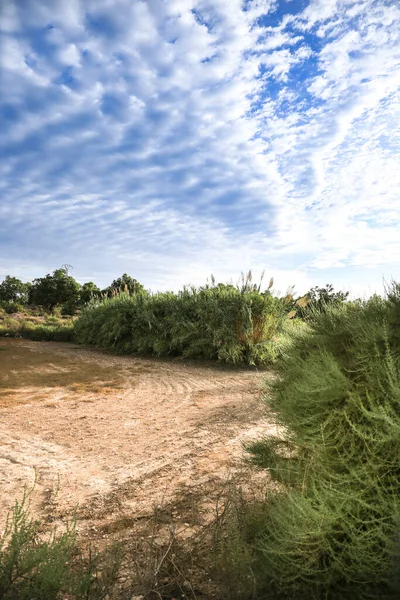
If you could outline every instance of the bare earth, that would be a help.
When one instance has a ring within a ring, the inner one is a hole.
[[[173,501],[181,489],[204,489],[205,496],[212,482],[226,480],[231,473],[241,468],[243,453],[242,442],[275,432],[265,418],[258,385],[268,374],[247,370],[237,370],[174,360],[167,361],[114,356],[68,344],[2,339],[0,343],[0,531],[4,524],[7,512],[16,499],[21,499],[25,485],[29,490],[33,512],[44,515],[49,509],[61,519],[71,514],[78,504],[88,529],[92,523],[111,523],[125,515],[138,518],[151,512],[157,504]]]

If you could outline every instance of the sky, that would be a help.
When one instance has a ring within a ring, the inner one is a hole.
[[[91,280],[103,287],[125,271],[153,290],[178,289],[187,284],[203,284],[212,273],[218,281],[237,281],[241,271],[252,269],[256,279],[264,269],[278,293],[293,285],[298,292],[329,283],[363,297],[382,290],[383,280],[400,279],[400,0],[0,0],[0,281],[7,273],[30,281],[66,264],[72,265],[71,273],[80,283]]]

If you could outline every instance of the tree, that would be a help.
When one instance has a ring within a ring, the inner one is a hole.
[[[324,312],[327,306],[334,305],[339,305],[346,301],[349,294],[350,293],[341,291],[335,292],[332,284],[328,284],[324,287],[317,286],[310,289],[305,296],[296,301],[296,308],[297,316],[301,318],[308,318],[315,310]]]
[[[4,280],[0,285],[0,302],[3,303],[13,302],[21,304],[26,304],[28,300],[28,296],[29,290],[31,283],[24,283],[20,280],[18,278],[7,275]]]
[[[82,285],[80,292],[80,305],[88,304],[87,303],[94,298],[100,297],[101,291],[99,287],[95,283],[91,282],[87,282]]]
[[[56,306],[60,306],[65,310],[67,314],[72,314],[75,310],[79,302],[80,285],[73,277],[68,274],[68,267],[64,266],[55,270],[52,275],[48,274],[44,277],[35,279],[29,293],[29,302],[32,304],[40,305],[52,311]]]
[[[146,288],[135,279],[124,273],[122,276],[114,280],[110,286],[106,290],[107,295],[111,296],[116,294],[125,292],[131,295],[139,293],[144,293]]]
[[[307,294],[309,298],[311,306],[318,306],[318,308],[322,308],[328,305],[335,304],[339,304],[343,302],[348,298],[349,292],[345,292],[341,291],[335,292],[332,284],[328,284],[323,288],[319,287],[315,287],[310,290]]]

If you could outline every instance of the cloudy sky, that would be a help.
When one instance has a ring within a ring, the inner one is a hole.
[[[294,284],[299,292],[330,282],[357,295],[382,289],[382,277],[400,279],[400,1],[388,0],[1,0],[0,102],[0,278],[9,273],[25,279],[41,276],[67,262],[74,267],[72,274],[80,281],[93,280],[103,286],[125,271],[153,289],[176,289],[187,283],[203,283],[212,272],[219,281],[236,281],[242,269],[275,277],[275,290]]]

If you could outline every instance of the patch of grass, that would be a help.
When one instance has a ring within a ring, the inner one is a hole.
[[[40,314],[35,311],[27,310],[23,312],[8,314],[4,311],[0,312],[0,337],[21,337],[38,341],[49,341],[72,342],[75,336],[74,327],[74,320],[71,318],[64,318],[50,314]]]

